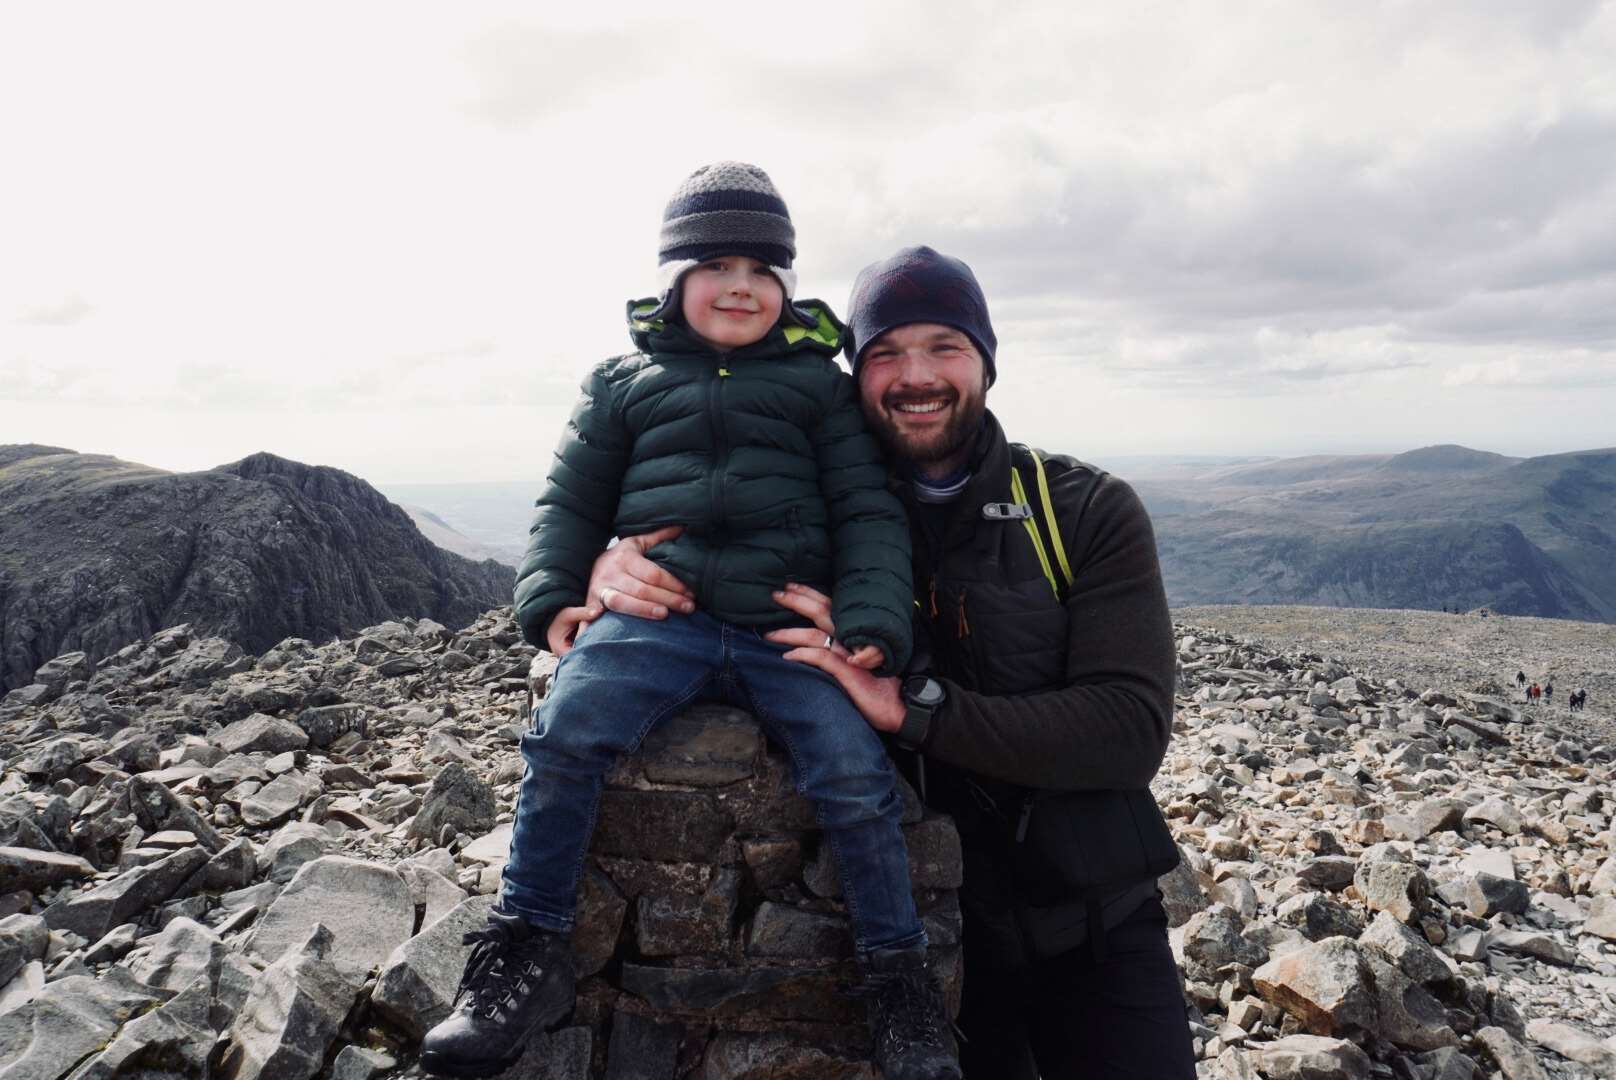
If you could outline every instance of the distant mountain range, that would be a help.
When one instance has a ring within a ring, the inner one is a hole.
[[[260,653],[288,635],[318,639],[345,634],[387,618],[413,614],[456,626],[508,601],[539,482],[395,485],[387,489],[407,510],[350,473],[260,454],[208,471],[178,474],[53,446],[0,446],[0,692],[24,684],[40,662],[79,648],[98,658],[173,624],[188,622]],[[1437,610],[1487,608],[1502,613],[1616,622],[1616,448],[1520,459],[1451,445],[1398,454],[1174,462],[1136,458],[1113,463],[1151,509],[1171,604],[1289,604]]]
[[[107,457],[40,445],[0,446],[0,692],[26,683],[38,664],[64,652],[83,649],[95,660],[168,626],[187,622],[260,653],[289,635],[321,640],[399,616],[431,617],[456,629],[488,608],[510,602],[513,571],[495,561],[472,562],[430,543],[403,512],[363,480],[336,469],[306,465],[262,453],[203,472],[171,473]]]
[[[1616,609],[1616,448],[1517,459],[1449,444],[1392,455],[1318,456],[1216,465],[1140,466],[1127,476],[1152,512],[1170,601],[1175,605],[1233,603],[1428,609],[1484,607],[1503,613],[1614,622]]]
[[[514,568],[518,565],[525,550],[535,500],[543,484],[542,477],[528,482],[482,482],[379,485],[382,493],[408,511],[424,534],[449,550],[474,558],[491,557]]]
[[[1616,614],[1616,450],[1598,450],[1523,459],[1446,444],[1397,454],[1225,459],[1131,458],[1096,462],[1135,484],[1152,515],[1172,604],[1294,604],[1439,610],[1443,607],[1612,622]],[[388,495],[432,514],[470,543],[515,566],[522,555],[532,503],[541,482],[390,486]]]

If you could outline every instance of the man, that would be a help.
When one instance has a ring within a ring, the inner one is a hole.
[[[1119,829],[1160,764],[1171,728],[1175,650],[1150,522],[1129,486],[1067,457],[1046,458],[1047,501],[1031,476],[1012,484],[1017,457],[984,400],[996,377],[996,343],[983,293],[968,265],[920,246],[864,269],[854,286],[847,347],[867,421],[888,452],[892,486],[910,514],[915,564],[917,660],[909,679],[880,678],[851,664],[833,634],[828,597],[795,585],[776,598],[817,627],[775,631],[769,637],[794,647],[786,657],[820,667],[840,683],[872,726],[894,737],[928,803],[955,816],[964,850],[965,988],[961,1061],[966,1076],[1022,1080],[1091,1077],[1191,1078],[1195,1075],[1188,1030],[1154,872],[1117,883],[1115,869],[1150,862],[1143,837],[1165,831],[1155,810]],[[688,590],[640,555],[668,531],[626,540],[598,562],[590,593],[615,611],[652,616],[690,604]],[[1091,873],[1110,885],[1084,891],[1062,882]],[[1066,856],[1081,850],[1089,861],[1073,869]]]

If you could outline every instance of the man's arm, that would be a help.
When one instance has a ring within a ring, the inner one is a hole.
[[[514,597],[516,618],[528,643],[547,648],[545,630],[561,609],[584,604],[590,567],[610,537],[631,444],[628,432],[613,408],[605,364],[594,368],[581,386],[581,396],[559,440],[550,472],[536,503],[527,549],[518,571]]]
[[[877,445],[864,426],[850,377],[838,377],[824,419],[811,434],[821,487],[830,521],[835,573],[833,620],[837,637],[850,649],[875,644],[886,654],[882,670],[889,674],[904,671],[912,646],[911,608],[913,600],[909,527],[900,502],[885,488],[886,472]]]
[[[1066,604],[1068,615],[1067,685],[1059,690],[1021,695],[992,696],[968,691],[942,678],[949,699],[933,718],[924,752],[978,773],[1029,786],[1056,789],[1144,787],[1161,764],[1171,730],[1175,658],[1171,626],[1150,519],[1131,487],[1118,479],[1106,477],[1074,532],[1073,525],[1080,508],[1060,498],[1060,487],[1074,488],[1083,478],[1078,469],[1051,480],[1076,580]]]

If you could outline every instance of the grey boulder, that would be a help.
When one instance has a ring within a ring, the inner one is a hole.
[[[131,973],[144,984],[170,990],[179,991],[218,966],[227,950],[225,944],[212,929],[183,916],[171,920],[155,938],[150,939],[148,952],[129,963]]]
[[[462,944],[462,935],[485,926],[494,897],[472,897],[404,943],[400,944],[386,960],[370,999],[375,1010],[417,1038],[446,1016],[471,949]]]
[[[91,877],[96,869],[87,861],[77,856],[26,847],[0,847],[0,891],[25,890],[36,893],[70,879]]]
[[[169,995],[139,983],[123,969],[114,966],[101,980],[86,975],[70,976],[48,984],[35,999],[0,1017],[0,1076],[6,1080],[58,1080],[87,1055],[108,1044],[125,1021]]]
[[[328,855],[303,865],[263,914],[245,947],[271,963],[301,944],[316,925],[323,925],[332,938],[335,951],[354,966],[368,970],[383,962],[394,949],[410,937],[414,924],[414,903],[405,880],[391,868],[342,856]]]
[[[335,959],[341,949],[330,930],[315,924],[298,942],[288,944],[278,959],[254,982],[229,1032],[229,1042],[222,1057],[219,1075],[227,1080],[307,1080],[322,1068],[325,1055],[357,997],[363,981],[363,972]]]
[[[435,776],[420,809],[409,826],[408,835],[436,840],[446,827],[457,833],[478,837],[494,827],[496,816],[496,802],[493,788],[459,762],[450,762]]]
[[[310,737],[301,727],[289,720],[260,713],[254,713],[227,726],[211,741],[227,754],[261,751],[272,754],[307,748]]]
[[[43,913],[46,923],[53,929],[73,931],[92,941],[98,940],[114,927],[133,920],[147,910],[173,897],[208,861],[208,853],[200,848],[189,848],[174,853],[156,862],[129,870],[100,886],[54,903]]]
[[[1252,974],[1257,993],[1294,1016],[1308,1033],[1335,1036],[1359,1030],[1373,1030],[1376,1024],[1376,1002],[1370,970],[1352,939],[1335,936],[1271,960]]]
[[[1366,1080],[1371,1074],[1371,1059],[1359,1047],[1347,1040],[1307,1034],[1298,1034],[1285,1037],[1262,1047],[1258,1050],[1260,1075],[1275,1080]]]
[[[211,970],[201,972],[175,996],[156,1010],[142,1015],[125,1024],[115,1039],[100,1054],[73,1072],[71,1080],[109,1080],[117,1076],[142,1075],[145,1071],[160,1068],[188,1076],[207,1077],[208,1059],[217,1035],[213,1022],[214,983],[219,964],[216,960]]]
[[[49,929],[41,917],[24,914],[15,914],[0,920],[0,987],[4,987],[26,964],[44,956],[49,943]]]

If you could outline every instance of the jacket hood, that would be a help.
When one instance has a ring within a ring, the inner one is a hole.
[[[846,327],[823,301],[808,299],[788,305],[795,318],[788,318],[785,312],[774,328],[760,341],[734,350],[730,355],[740,357],[797,350],[803,348],[833,356],[840,352]],[[638,351],[646,353],[712,352],[712,347],[694,336],[682,322],[663,317],[661,299],[655,297],[628,301],[626,314],[631,340]]]

